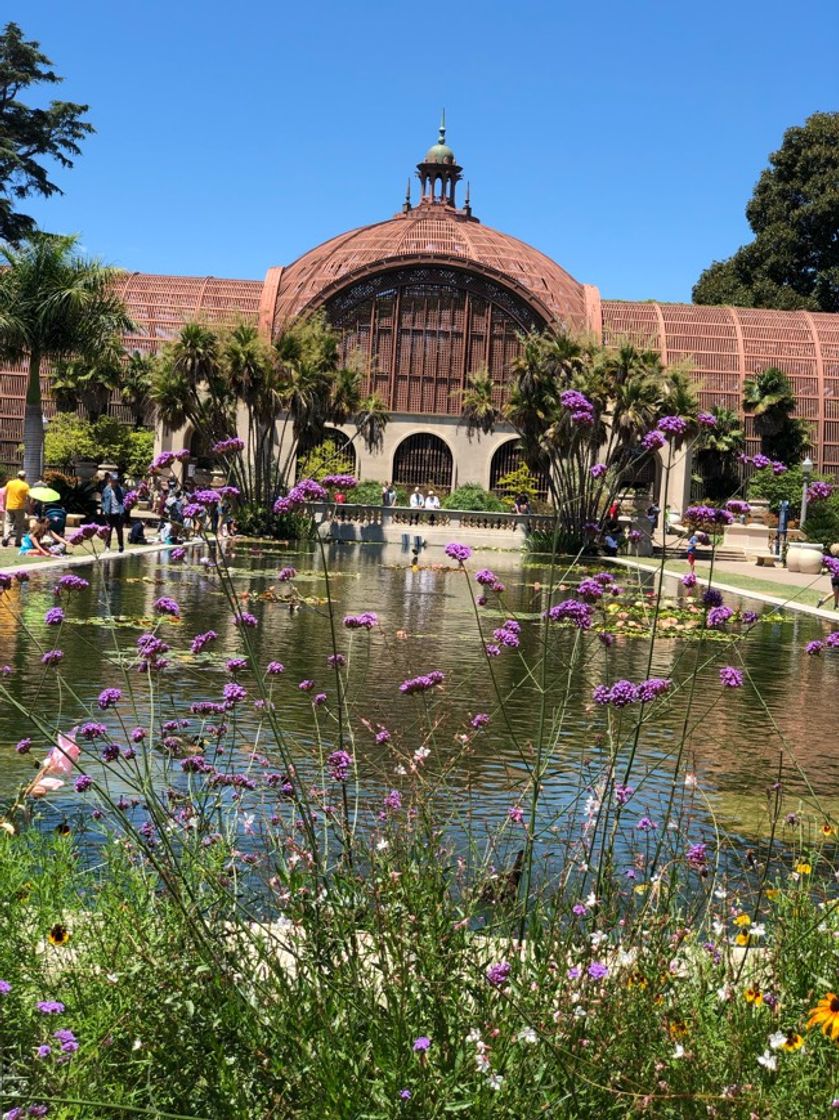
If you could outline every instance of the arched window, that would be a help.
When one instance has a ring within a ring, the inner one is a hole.
[[[443,440],[432,434],[423,432],[408,437],[397,447],[394,457],[392,474],[393,482],[405,486],[431,486],[444,491],[451,490],[453,471],[453,462],[451,452]]]
[[[344,432],[334,428],[327,428],[320,443],[297,460],[297,477],[320,477],[321,473],[336,474],[348,474],[357,475],[357,457],[355,448],[350,439]]]
[[[508,489],[499,487],[499,481],[525,464],[519,441],[513,438],[499,447],[494,453],[491,461],[490,474],[490,490],[501,496],[507,496],[516,497]],[[545,501],[548,497],[549,487],[547,476],[540,472],[534,478],[537,496]]]

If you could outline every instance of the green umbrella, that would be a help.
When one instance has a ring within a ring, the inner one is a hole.
[[[60,500],[60,493],[51,488],[44,486],[40,487],[31,488],[29,492],[29,497],[34,500],[42,502],[52,502]]]

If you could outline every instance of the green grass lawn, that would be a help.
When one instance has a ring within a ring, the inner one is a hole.
[[[810,606],[815,607],[821,597],[829,594],[830,589],[828,580],[826,576],[813,577],[813,587],[801,587],[794,584],[764,579],[749,574],[729,571],[716,568],[715,573],[716,582],[736,587],[746,592],[752,591]],[[679,576],[684,574],[690,569],[686,561],[674,560],[666,562],[665,569],[667,574]],[[699,580],[707,580],[710,572],[710,564],[698,562],[695,569]],[[644,561],[652,568],[655,561]]]

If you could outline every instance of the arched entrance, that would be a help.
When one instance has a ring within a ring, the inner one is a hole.
[[[490,489],[500,497],[516,497],[507,487],[498,486],[500,481],[520,468],[525,465],[524,459],[518,439],[511,439],[499,447],[494,453],[491,461],[490,472]],[[547,476],[540,472],[534,476],[534,484],[536,488],[536,496],[543,500],[547,500],[549,493],[549,486]]]
[[[392,477],[395,483],[406,487],[431,486],[443,491],[450,491],[452,486],[453,470],[453,461],[450,449],[442,439],[430,433],[422,432],[408,437],[399,444],[394,455]]]
[[[297,459],[297,477],[319,477],[323,474],[346,474],[357,475],[357,457],[355,448],[348,435],[338,429],[327,428],[320,443]]]

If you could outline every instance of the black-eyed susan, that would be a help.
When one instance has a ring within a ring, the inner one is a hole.
[[[749,986],[744,991],[744,998],[748,1004],[749,1003],[759,1007],[763,1002],[763,996],[759,988],[755,986]]]
[[[747,947],[750,943],[751,939],[749,933],[741,932],[735,936],[735,944],[740,947]]]
[[[667,1026],[667,1031],[671,1039],[676,1040],[686,1038],[689,1032],[688,1024],[682,1020],[677,1019],[668,1021]]]
[[[749,915],[745,913],[739,913],[734,919],[734,924],[739,927],[745,927],[751,925],[751,919]]]
[[[800,875],[810,875],[812,871],[812,867],[810,863],[801,861],[795,865],[795,871]]]
[[[835,834],[835,829],[830,823],[826,822],[821,826],[821,833],[825,838],[829,838]]]
[[[51,927],[47,937],[49,943],[56,947],[60,947],[66,945],[70,938],[70,932],[62,923],[57,923]]]
[[[807,1029],[820,1028],[825,1036],[835,1040],[839,1037],[839,996],[829,991],[810,1012],[807,1024]]]

